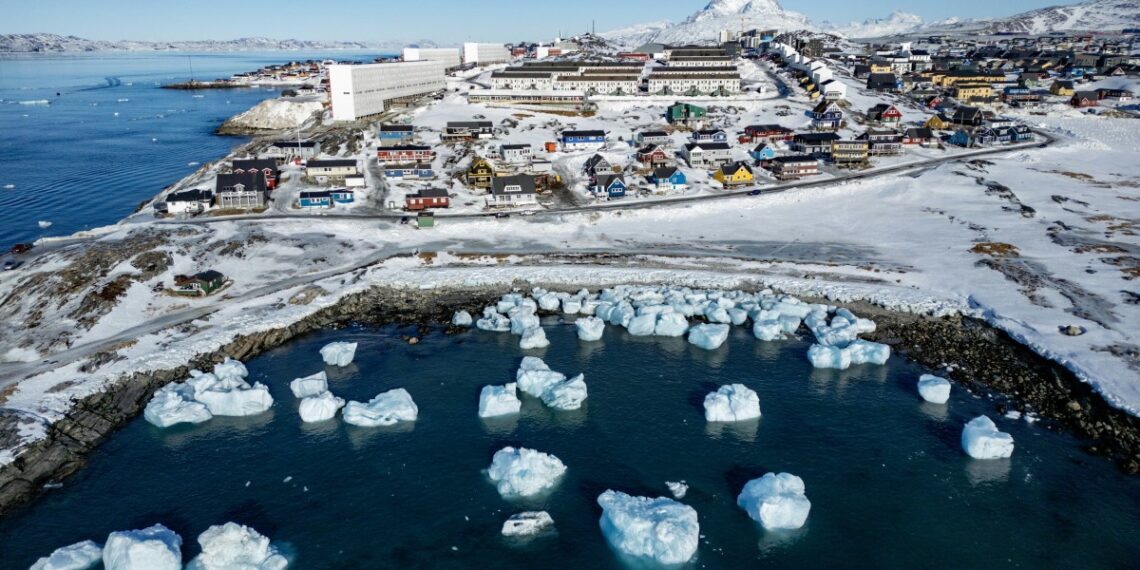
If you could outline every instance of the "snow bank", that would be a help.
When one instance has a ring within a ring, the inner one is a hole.
[[[328,391],[327,375],[323,370],[313,375],[301,378],[294,379],[290,384],[290,388],[293,394],[297,398],[305,398],[318,395]]]
[[[597,501],[603,510],[600,520],[601,531],[613,548],[627,555],[661,564],[682,564],[690,560],[696,553],[700,534],[697,513],[693,508],[666,498],[636,497],[608,489],[598,497]]]
[[[526,350],[544,348],[551,345],[545,334],[545,331],[539,326],[533,326],[523,331],[520,343],[520,348]]]
[[[340,342],[333,342],[321,348],[320,352],[326,365],[342,367],[348,366],[353,360],[358,343]]]
[[[106,570],[178,570],[182,569],[181,558],[181,538],[176,534],[159,523],[146,529],[138,530],[113,532],[109,535],[102,553],[102,559]]]
[[[580,409],[587,396],[587,387],[582,373],[572,378],[556,383],[547,388],[541,395],[542,402],[552,408],[567,411]]]
[[[492,385],[484,386],[480,394],[478,412],[480,419],[520,413],[521,408],[521,402],[517,396],[516,383],[508,383],[501,386]]]
[[[581,317],[575,321],[578,337],[581,341],[597,341],[602,338],[605,326],[605,321],[596,317]]]
[[[299,413],[303,422],[309,423],[326,421],[334,418],[339,410],[345,406],[345,399],[332,395],[329,391],[325,391],[316,395],[303,398],[299,405]]]
[[[689,331],[688,342],[706,350],[714,350],[720,347],[727,339],[730,330],[730,326],[726,324],[703,324],[692,327]]]
[[[473,323],[472,315],[464,310],[459,310],[454,313],[451,322],[453,326],[462,327],[470,327]]]
[[[537,535],[554,528],[554,522],[551,516],[545,511],[532,511],[514,514],[505,521],[502,528],[501,535],[508,537],[524,537]]]
[[[270,542],[270,540],[253,529],[246,526],[230,522],[223,525],[212,526],[200,535],[198,541],[203,551],[187,566],[187,570],[282,570],[288,566],[288,561]]]
[[[57,549],[47,557],[40,558],[31,566],[29,570],[87,570],[101,561],[103,549],[95,542],[88,540]]]
[[[486,474],[496,486],[502,498],[525,497],[536,495],[554,487],[566,470],[566,466],[556,456],[525,448],[506,447],[495,453]]]
[[[528,356],[523,358],[516,375],[518,389],[535,397],[541,397],[549,387],[565,380],[565,375],[551,370],[540,358]]]
[[[943,378],[927,374],[923,374],[920,378],[917,385],[918,392],[925,401],[936,404],[946,404],[949,399],[951,389],[951,385],[949,381]]]
[[[364,427],[390,426],[402,421],[416,421],[418,414],[418,408],[407,391],[401,387],[380,394],[366,403],[351,401],[344,407],[342,415],[345,422],[349,424]]]
[[[965,425],[961,438],[961,443],[964,450],[970,457],[977,459],[997,459],[1010,457],[1014,449],[1014,441],[1010,434],[999,431],[995,423],[986,416],[982,415],[972,420]]]
[[[737,504],[747,512],[751,518],[759,522],[767,529],[799,529],[806,521],[812,504],[805,495],[805,486],[802,478],[786,473],[767,473],[763,477],[749,481],[744,487],[737,499]]]
[[[704,400],[705,415],[708,422],[734,422],[759,418],[761,415],[759,399],[757,393],[742,384],[723,385],[715,392],[709,393]]]

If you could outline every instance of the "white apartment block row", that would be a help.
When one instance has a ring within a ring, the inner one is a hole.
[[[737,93],[741,91],[741,81],[739,77],[692,76],[659,76],[651,75],[648,79],[648,90],[650,94],[666,93],[681,94],[694,91],[705,94],[721,91],[728,93]]]
[[[339,121],[353,121],[383,112],[391,100],[427,94],[445,88],[445,65],[441,60],[383,63],[359,65],[338,64],[328,66],[328,75],[330,82],[331,103],[333,119]]]
[[[505,63],[510,61],[510,52],[504,44],[482,43],[467,42],[463,44],[463,63],[485,65],[500,63]]]
[[[402,60],[407,61],[440,61],[444,63],[445,69],[452,69],[460,67],[462,63],[460,48],[404,48],[402,52]]]

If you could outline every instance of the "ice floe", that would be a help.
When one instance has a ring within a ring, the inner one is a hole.
[[[854,364],[872,364],[881,365],[886,363],[890,355],[890,347],[883,344],[861,340],[856,340],[844,347],[829,345],[813,344],[808,351],[808,359],[815,368],[829,368],[845,370]]]
[[[697,550],[700,534],[697,512],[693,508],[668,498],[652,498],[631,496],[618,491],[606,490],[596,500],[603,510],[600,522],[602,533],[614,549],[633,558],[660,564],[675,565],[685,563],[692,559]]]
[[[187,566],[187,570],[282,570],[288,566],[289,562],[267,538],[250,527],[230,522],[223,525],[212,526],[201,534],[198,539],[202,552]]]
[[[464,310],[459,310],[454,313],[451,322],[452,325],[460,327],[469,327],[473,324],[473,320],[471,314]]]
[[[213,416],[204,404],[193,399],[194,395],[193,389],[182,383],[172,383],[158,390],[144,409],[144,417],[146,421],[160,428],[165,428],[181,423],[200,423],[210,420]]]
[[[666,482],[666,485],[672,495],[677,499],[683,499],[688,492],[689,486],[685,481],[671,482]]]
[[[339,410],[345,406],[345,399],[332,395],[328,390],[315,395],[304,397],[299,404],[299,414],[303,422],[310,423],[325,421],[333,419]]]
[[[349,365],[353,360],[358,343],[342,342],[333,342],[321,348],[320,353],[326,365],[344,367]]]
[[[528,537],[538,535],[553,529],[555,520],[545,511],[529,511],[515,514],[509,517],[502,526],[501,535],[508,537]]]
[[[707,350],[714,350],[720,347],[727,339],[730,330],[730,326],[726,324],[701,324],[692,327],[689,331],[688,336],[688,341],[692,344]]]
[[[994,423],[988,416],[982,415],[968,422],[964,427],[961,438],[961,443],[964,450],[970,457],[977,459],[997,459],[1010,457],[1014,449],[1014,442],[1012,436],[1008,433],[999,431]]]
[[[181,558],[181,537],[160,523],[141,530],[110,532],[102,553],[102,560],[106,570],[178,570],[182,569]]]
[[[589,316],[578,318],[575,322],[578,338],[583,341],[597,341],[602,338],[605,326],[605,321],[596,317]]]
[[[484,386],[480,394],[478,409],[478,417],[485,418],[515,414],[519,413],[521,408],[521,402],[517,396],[516,383],[508,383],[504,385],[492,385]]]
[[[400,422],[408,422],[415,421],[418,416],[418,408],[409,393],[404,388],[397,388],[380,394],[368,402],[364,403],[353,401],[348,402],[343,409],[342,416],[345,422],[349,424],[364,427],[390,426]]]
[[[708,422],[734,422],[755,419],[761,417],[760,403],[757,393],[742,384],[723,385],[715,392],[710,393],[704,398],[705,417]]]
[[[551,370],[542,359],[536,357],[528,356],[523,358],[516,375],[518,389],[532,396],[541,397],[549,387],[565,380],[565,375]]]
[[[304,398],[318,395],[328,390],[327,374],[322,371],[310,376],[295,379],[290,382],[290,388],[293,394],[297,398]]]
[[[918,392],[925,401],[936,404],[945,404],[949,400],[951,389],[951,385],[949,381],[943,378],[927,374],[923,374],[920,378],[917,384]]]
[[[494,484],[502,497],[508,498],[533,496],[553,488],[566,471],[566,466],[556,456],[525,448],[505,447],[494,454],[491,464],[487,471],[487,475]]]
[[[539,326],[534,326],[524,330],[520,342],[520,348],[526,350],[544,348],[550,345],[550,343],[546,336],[544,329]]]
[[[164,428],[180,423],[201,423],[215,416],[247,416],[263,413],[272,406],[273,400],[266,386],[260,383],[249,384],[245,379],[249,372],[241,362],[228,359],[214,366],[213,373],[206,373],[196,370],[190,372],[191,378],[181,383],[172,383],[158,390],[144,409],[144,418],[153,425]]]
[[[103,549],[96,543],[91,540],[87,540],[57,549],[48,556],[39,559],[31,566],[29,570],[86,570],[94,566],[101,561]]]
[[[797,529],[803,527],[812,505],[805,495],[805,486],[802,479],[794,475],[786,473],[768,473],[760,478],[749,481],[737,498],[737,504],[747,512],[751,518],[761,523],[763,527],[770,530],[779,529]]]
[[[540,397],[544,404],[554,409],[570,411],[580,409],[588,395],[583,373],[572,378],[555,383],[547,388]]]

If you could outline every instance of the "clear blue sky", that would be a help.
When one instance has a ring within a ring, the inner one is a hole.
[[[515,0],[419,0],[398,3],[393,0],[274,0],[0,0],[0,33],[50,32],[96,39],[170,40],[225,39],[247,36],[317,40],[360,40],[364,41],[432,39],[446,44],[470,40],[496,40],[507,41],[546,39],[561,30],[565,35],[585,31],[595,18],[598,32],[640,23],[662,20],[679,21],[706,5],[707,0]],[[1040,7],[1073,2],[1065,0],[914,0],[908,1],[782,0],[783,8],[805,13],[815,21],[845,22],[873,17],[886,17],[893,9],[914,13],[929,21],[955,16],[964,18],[1004,16]]]

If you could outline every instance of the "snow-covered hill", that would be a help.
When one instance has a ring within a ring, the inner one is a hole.
[[[869,18],[861,22],[853,22],[843,25],[835,25],[825,21],[820,24],[820,29],[850,38],[869,38],[911,32],[923,27],[925,23],[923,19],[917,15],[899,11],[893,11],[888,18]]]
[[[949,31],[960,30],[975,30],[995,32],[1007,32],[1027,34],[1042,34],[1055,31],[1117,31],[1129,27],[1140,27],[1140,0],[1089,0],[1078,4],[1050,7],[1026,12],[1005,18],[966,21],[938,26],[934,29]]]
[[[103,51],[205,51],[209,52],[298,50],[397,50],[409,44],[401,41],[367,42],[337,41],[333,42],[286,39],[282,40],[262,37],[253,37],[230,40],[214,40],[158,42],[124,40],[120,41],[93,40],[77,37],[46,33],[27,34],[0,34],[0,52],[80,52]],[[429,40],[422,40],[412,45],[423,47],[436,47],[436,43]]]

